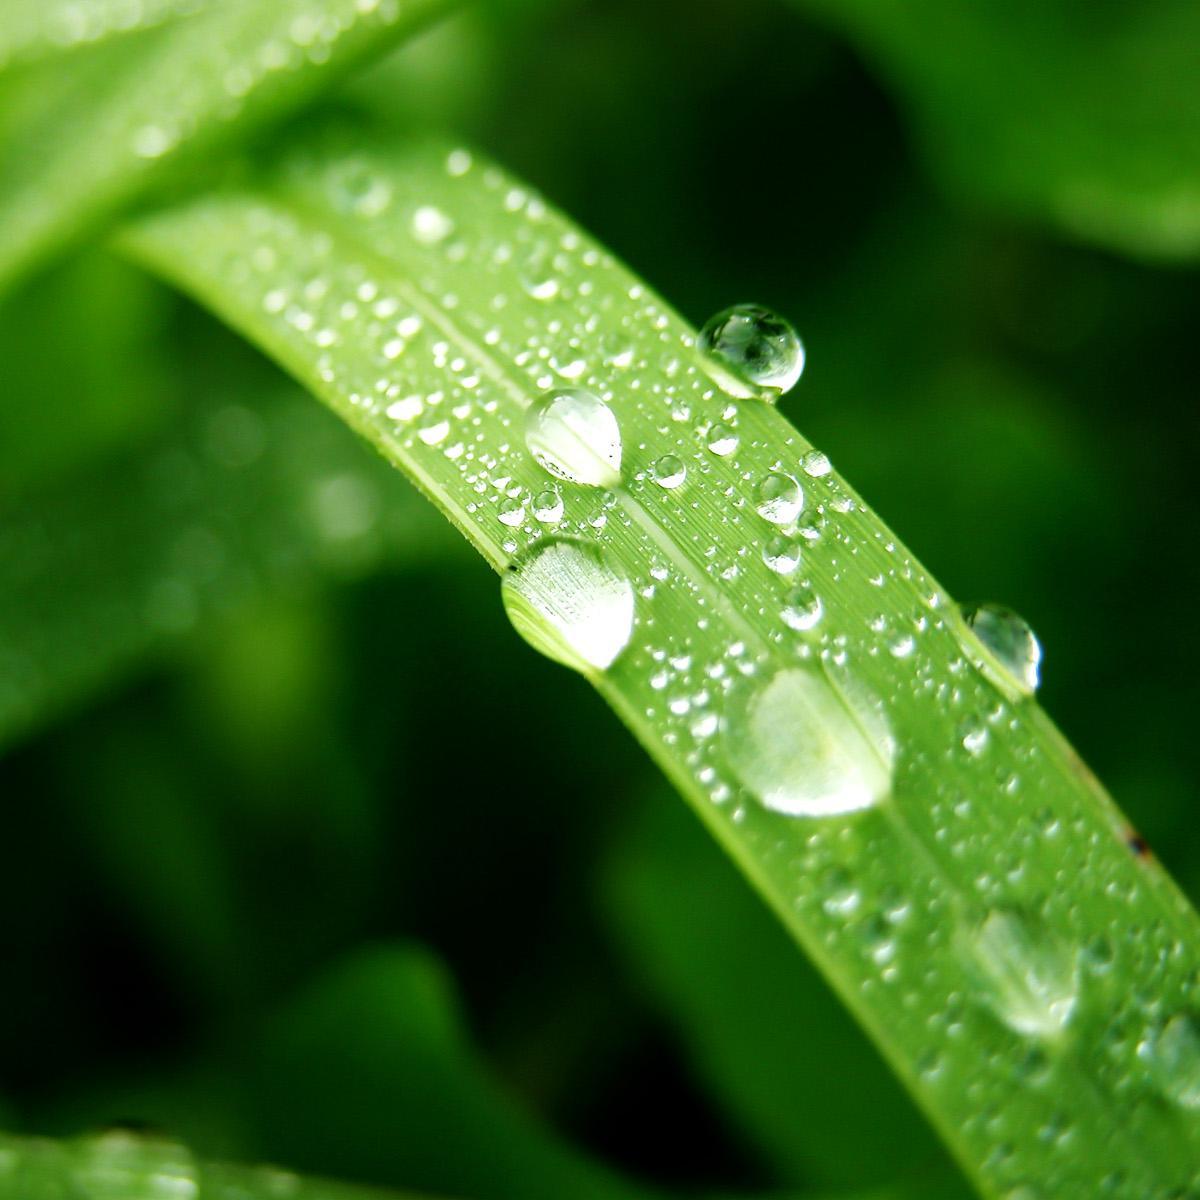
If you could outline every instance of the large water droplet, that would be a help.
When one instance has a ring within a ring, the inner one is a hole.
[[[999,605],[982,604],[963,608],[962,615],[967,624],[1021,691],[1032,693],[1039,687],[1040,678],[1041,646],[1029,625],[1016,613]]]
[[[1168,1099],[1186,1109],[1200,1109],[1200,1028],[1194,1018],[1186,1014],[1177,1014],[1161,1025],[1150,1030],[1137,1047],[1138,1057],[1146,1063],[1157,1084]]]
[[[756,489],[755,496],[756,511],[765,519],[776,525],[788,525],[797,519],[803,509],[804,497],[800,484],[791,476],[780,473],[770,473],[764,477]]]
[[[731,714],[727,727],[726,744],[730,762],[746,787],[770,810],[794,816],[828,816],[869,808],[884,799],[890,791],[894,744],[881,711],[867,696],[850,694],[819,671],[787,667],[749,695],[745,703]]]
[[[583,389],[559,389],[542,397],[527,411],[525,438],[528,449],[543,468],[562,479],[575,483],[610,488],[619,485],[622,454],[621,434],[616,418],[609,407],[595,395]]]
[[[788,322],[767,308],[752,304],[740,304],[718,313],[705,324],[699,335],[698,341],[706,371],[723,390],[739,396],[755,396],[765,394],[772,399],[789,391],[800,378],[805,362],[804,348],[794,329]]]
[[[507,615],[518,633],[534,648],[554,660],[580,671],[607,669],[627,645],[633,632],[634,594],[628,578],[608,553],[590,543],[552,538],[541,542],[516,561],[502,581],[502,598]]]
[[[979,926],[966,935],[970,971],[975,974],[984,990],[984,1000],[1002,1021],[1017,1032],[1040,1037],[1053,1037],[1065,1027],[1077,1004],[1079,982],[1077,958],[1072,951],[1047,931],[1016,912],[993,909]]]

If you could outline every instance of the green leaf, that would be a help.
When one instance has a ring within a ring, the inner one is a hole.
[[[53,62],[0,86],[0,100],[20,116],[6,121],[8,136],[0,145],[0,289],[59,247],[107,219],[151,188],[161,186],[235,133],[242,136],[295,109],[342,71],[391,45],[445,7],[444,0],[241,0],[220,4],[187,20],[100,47],[67,69]]]
[[[440,554],[446,542],[402,480],[363,452],[333,424],[274,383],[274,394],[253,395],[235,385],[215,388],[159,437],[114,461],[105,461],[6,512],[0,528],[0,747],[155,654],[161,654],[207,622],[218,620],[266,594],[313,585],[324,578],[359,574],[390,558]]]
[[[923,1188],[935,1170],[949,1166],[901,1090],[816,972],[794,950],[786,935],[688,813],[653,795],[626,838],[615,846],[607,870],[607,893],[614,930],[638,977],[645,979],[667,1018],[672,1020],[713,1101],[725,1108],[747,1142],[758,1150],[784,1181],[843,1189],[880,1185],[904,1175],[919,1176]],[[870,1097],[870,1121],[862,1121],[864,1095]]]
[[[536,613],[562,644],[689,801],[857,1016],[981,1190],[998,1197],[1032,1185],[1050,1195],[1089,1196],[1116,1180],[1133,1196],[1187,1186],[1200,1152],[1197,918],[1156,863],[1130,853],[1121,816],[1014,674],[972,633],[951,601],[866,504],[763,397],[714,385],[690,328],[640,282],[520,184],[456,146],[383,146],[356,132],[309,144],[265,176],[261,186],[210,194],[146,220],[125,238],[125,248],[251,336],[422,487],[506,579],[526,625]],[[538,700],[513,697],[513,769],[538,779]],[[555,480],[526,445],[534,417],[539,453],[580,482]],[[551,410],[548,393],[563,387],[587,389]]]
[[[1143,4],[1103,6],[1069,3],[927,0],[901,6],[865,0],[805,0],[808,8],[847,33],[905,100],[929,163],[955,193],[1025,218],[1049,221],[1077,236],[1142,257],[1193,258],[1200,252],[1200,76],[1194,49],[1200,36],[1200,9],[1188,0],[1151,0]]]
[[[244,1167],[199,1162],[187,1148],[167,1139],[114,1130],[63,1141],[0,1134],[0,1200],[168,1200],[182,1196],[214,1200],[273,1200],[284,1194],[292,1200],[402,1200],[401,1194],[301,1177],[274,1167]]]
[[[0,69],[59,55],[71,50],[94,46],[98,43],[121,38],[192,15],[222,0],[111,0],[7,0],[0,28]]]
[[[647,1193],[567,1147],[516,1106],[491,1077],[468,1040],[456,1000],[444,971],[430,955],[416,948],[379,947],[356,954],[319,979],[271,1020],[262,1048],[248,1077],[259,1139],[273,1157],[339,1174],[355,1171],[372,1178],[455,1195],[473,1195],[490,1200],[627,1200]]]

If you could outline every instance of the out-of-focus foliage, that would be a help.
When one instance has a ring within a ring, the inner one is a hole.
[[[636,904],[667,864],[696,862],[696,836],[674,825],[627,841],[649,794],[646,764],[586,688],[515,644],[482,566],[413,543],[414,558],[371,553],[351,568],[309,535],[295,581],[246,590],[226,614],[202,605],[161,654],[110,661],[104,636],[63,637],[63,666],[90,685],[26,720],[36,732],[0,759],[6,833],[1,842],[0,1116],[7,1126],[54,1133],[142,1118],[179,1133],[199,1156],[265,1160],[382,1183],[501,1196],[479,1165],[423,1154],[429,1127],[385,1121],[404,1078],[348,1074],[342,1046],[353,1034],[367,1063],[403,1038],[368,1016],[370,946],[418,938],[460,979],[479,1054],[517,1108],[630,1176],[672,1188],[734,1192],[818,1183],[830,1163],[782,1153],[770,1130],[748,1135],[753,1105],[779,1104],[778,1123],[821,1106],[808,1074],[752,1092],[754,1041],[713,1035],[708,1012],[679,994],[713,948],[679,946],[681,964],[647,971],[644,950],[667,917]],[[696,320],[739,298],[764,299],[796,320],[810,351],[807,377],[784,405],[957,595],[1009,602],[1033,622],[1046,646],[1044,701],[1192,896],[1200,895],[1200,839],[1192,812],[1200,749],[1192,733],[1200,650],[1190,609],[1196,578],[1187,537],[1196,523],[1195,276],[1186,265],[1165,272],[1061,236],[1064,228],[1120,250],[1187,255],[1187,202],[1194,189],[1185,38],[1175,5],[1089,6],[1059,0],[990,25],[993,6],[926,6],[908,41],[884,32],[884,12],[723,0],[701,5],[610,0],[459,15],[345,85],[345,97],[404,122],[450,123],[536,183]],[[196,518],[131,504],[131,465],[173,438],[203,448],[209,414],[232,405],[281,435],[262,455],[285,463],[289,410],[351,475],[375,465],[321,412],[302,414],[276,375],[200,312],[94,258],[15,296],[0,328],[0,541],[66,512],[84,542],[48,612],[87,606],[82,565],[96,542],[94,581],[119,586],[121,564],[173,546]],[[258,519],[305,523],[313,510],[271,508],[320,480],[298,464],[290,492],[248,477],[209,499],[248,546],[247,571],[269,574],[253,543]],[[864,1096],[860,1146],[913,1120],[896,1090]],[[1077,79],[1081,100],[1056,118],[1032,100]],[[1049,200],[1086,165],[1085,207],[1066,213]],[[486,714],[464,756],[456,729],[465,695]],[[19,123],[15,76],[1,82],[0,127]],[[369,1145],[339,1109],[374,1103]],[[368,526],[410,509],[400,480]],[[1145,152],[1119,141],[1112,114],[1123,106]],[[294,1087],[267,1087],[280,1056],[291,1057]],[[550,1141],[516,1117],[518,1148]],[[770,942],[747,902],[745,942]],[[987,205],[958,204],[965,172]],[[527,733],[527,756],[511,752],[513,726]],[[0,661],[29,654],[7,634]],[[1153,116],[1168,95],[1183,97],[1173,115]],[[87,70],[83,48],[72,54],[71,80]]]
[[[899,6],[868,0],[809,0],[809,8],[849,35],[909,108],[927,160],[955,192],[1026,219],[1047,220],[1078,236],[1150,258],[1195,258],[1200,250],[1200,75],[1197,69],[1200,10],[1188,0],[1157,0],[1144,4],[1089,4],[1076,1],[926,0]]]
[[[11,68],[0,77],[0,104],[11,116],[0,120],[0,287],[36,265],[39,260],[153,190],[180,180],[189,164],[193,173],[212,170],[204,154],[288,115],[346,69],[377,55],[445,7],[441,0],[242,0],[212,4],[187,19],[119,37],[102,38],[84,54]]]

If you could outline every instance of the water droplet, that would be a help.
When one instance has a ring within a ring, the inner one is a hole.
[[[767,567],[778,574],[787,575],[795,571],[799,565],[801,556],[801,547],[797,541],[782,535],[778,535],[769,539],[763,549],[763,559]]]
[[[414,211],[411,221],[411,229],[414,239],[423,244],[432,245],[441,242],[453,231],[454,223],[444,212],[432,205],[422,205]]]
[[[743,304],[722,311],[708,321],[699,334],[698,343],[706,369],[715,382],[726,391],[739,396],[755,396],[765,392],[774,398],[789,391],[799,379],[804,367],[805,353],[799,337],[788,322],[764,306]]]
[[[1053,1037],[1065,1028],[1077,1004],[1079,983],[1077,957],[1048,931],[1012,910],[994,910],[965,938],[969,968],[980,983],[986,1003],[1004,1023],[1019,1033],[1042,1037]]]
[[[533,498],[533,515],[540,522],[547,524],[554,524],[561,520],[564,514],[564,504],[560,493],[554,488],[548,488],[541,491]]]
[[[1040,678],[1041,646],[1029,625],[1017,614],[1006,608],[992,604],[963,607],[962,614],[967,624],[1001,666],[1008,677],[1023,692],[1032,693],[1039,687]]]
[[[725,457],[733,453],[738,448],[739,438],[735,431],[722,423],[713,424],[708,436],[707,445],[709,450],[714,454],[720,457]]]
[[[833,470],[829,459],[822,451],[812,450],[805,454],[801,463],[802,468],[807,475],[814,478],[826,476]]]
[[[507,526],[515,528],[521,525],[525,518],[525,506],[520,500],[509,498],[501,502],[497,511],[498,519]]]
[[[1181,1107],[1194,1110],[1200,1108],[1200,1027],[1192,1016],[1178,1013],[1160,1026],[1151,1029],[1139,1044],[1137,1050],[1138,1057],[1147,1065],[1156,1083],[1167,1098]]]
[[[359,216],[370,218],[378,216],[385,212],[391,204],[393,196],[391,185],[387,180],[375,174],[365,163],[350,161],[341,165],[332,178],[331,185],[334,202],[341,210],[351,212]]]
[[[684,481],[686,477],[686,468],[682,461],[674,455],[666,455],[653,462],[651,469],[651,477],[660,487],[669,490],[679,487]]]
[[[502,598],[506,612],[515,629],[532,647],[552,659],[580,671],[607,669],[629,642],[633,630],[634,594],[629,580],[608,553],[589,543],[553,538],[541,542],[515,562],[502,581]]]
[[[770,810],[794,816],[829,816],[868,808],[880,802],[890,791],[894,745],[881,711],[864,695],[855,695],[836,685],[820,671],[786,668],[749,695],[746,703],[730,715],[725,739],[730,762],[746,787]]]
[[[133,150],[138,157],[150,159],[161,157],[172,147],[174,140],[169,132],[160,126],[151,124],[139,128],[134,135],[133,142]]]
[[[788,525],[795,521],[803,509],[804,497],[800,484],[789,475],[774,472],[765,476],[756,489],[755,498],[756,511],[766,520],[777,525]]]
[[[823,603],[810,582],[802,581],[790,592],[781,613],[784,623],[798,632],[806,632],[814,628],[820,621],[823,614]]]
[[[609,407],[595,395],[583,389],[561,389],[543,396],[527,411],[525,439],[528,449],[543,468],[562,479],[575,483],[610,488],[619,485],[622,453],[621,434],[616,418]]]

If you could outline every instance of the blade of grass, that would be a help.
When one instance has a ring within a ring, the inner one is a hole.
[[[0,1135],[0,1200],[59,1200],[68,1195],[74,1200],[165,1200],[169,1197],[201,1197],[205,1200],[273,1200],[284,1194],[293,1200],[396,1200],[413,1195],[301,1177],[274,1167],[247,1167],[199,1162],[183,1145],[163,1139],[116,1130],[67,1140]]]
[[[133,34],[195,14],[219,0],[120,0],[7,0],[0,26],[0,71],[16,64],[24,64]]]
[[[221,4],[182,22],[101,48],[84,63],[71,61],[70,69],[52,64],[8,84],[4,94],[5,106],[33,108],[40,116],[25,120],[0,150],[0,290],[66,242],[110,217],[149,188],[157,186],[236,133],[242,136],[293,110],[346,69],[384,50],[446,8],[445,0],[242,0]]]
[[[882,522],[769,403],[722,393],[703,370],[692,330],[637,280],[524,187],[452,145],[381,146],[347,133],[298,151],[254,188],[208,195],[145,221],[123,239],[128,252],[199,298],[272,354],[428,493],[498,571],[510,570],[552,533],[590,548],[566,552],[569,569],[545,568],[532,602],[561,606],[538,632],[593,612],[610,636],[630,620],[628,645],[585,643],[585,654],[612,664],[584,672],[651,753],[857,1015],[982,1191],[998,1198],[1025,1187],[1058,1197],[1159,1195],[1189,1184],[1200,1156],[1200,1028],[1194,1015],[1200,978],[1196,916],[1153,860],[1130,853],[1121,816],[1042,712],[977,640],[947,597]],[[603,396],[617,424],[625,454],[611,489],[559,483],[565,515],[548,525],[550,478],[525,447],[528,408],[563,383]],[[781,515],[759,490],[781,472],[804,484],[802,577],[821,606],[799,614],[796,583],[769,568]],[[538,786],[538,703],[512,700],[513,761]],[[843,815],[787,816],[779,805],[802,807],[814,771],[824,772]],[[463,703],[462,722],[496,719]]]
[[[606,906],[615,937],[631,968],[678,1031],[684,1049],[711,1097],[783,1182],[797,1185],[817,1183],[832,1190],[863,1189],[911,1176],[927,1187],[933,1174],[955,1175],[900,1089],[811,966],[796,954],[785,931],[765,910],[704,831],[666,795],[649,795],[628,833],[615,845],[606,865]],[[871,1122],[857,1123],[865,1095],[871,1096]]]

